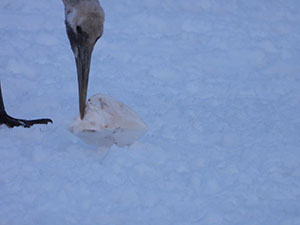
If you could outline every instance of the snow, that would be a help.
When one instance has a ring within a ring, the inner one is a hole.
[[[147,134],[130,147],[121,148],[113,146],[108,156],[103,160],[97,149],[86,144],[68,131],[67,126],[78,113],[77,81],[74,60],[65,31],[63,3],[56,0],[40,1],[12,0],[0,0],[0,78],[7,111],[13,116],[27,119],[45,117],[53,119],[54,125],[9,129],[4,126],[0,127],[0,225],[54,224],[147,225],[183,225],[241,225],[300,225],[300,118],[300,79],[299,72],[300,2],[295,0],[250,1],[246,0],[149,0],[101,1],[106,14],[105,31],[94,50],[89,85],[89,96],[101,92],[124,102],[141,116],[149,127]]]

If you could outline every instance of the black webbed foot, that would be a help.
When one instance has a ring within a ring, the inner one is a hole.
[[[0,113],[0,125],[3,124],[10,128],[21,126],[25,128],[28,128],[32,126],[32,125],[39,124],[45,124],[52,123],[54,122],[50,119],[45,118],[33,120],[27,120],[14,118],[10,116],[5,112],[1,112],[3,113]]]
[[[0,84],[0,125],[4,124],[8,127],[11,128],[15,127],[20,126],[27,128],[31,127],[32,125],[39,124],[44,124],[53,123],[51,119],[44,118],[40,119],[32,120],[27,120],[14,118],[8,115],[5,110],[1,87],[1,81]]]

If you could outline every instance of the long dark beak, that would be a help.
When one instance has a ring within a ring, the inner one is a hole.
[[[91,56],[93,48],[94,47],[86,46],[78,46],[78,53],[76,57],[75,56],[76,61],[78,80],[79,100],[79,104],[80,116],[82,120],[84,117],[85,111],[85,107],[87,95],[88,86],[89,74],[90,70]]]

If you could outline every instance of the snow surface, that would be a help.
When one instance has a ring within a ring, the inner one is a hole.
[[[9,129],[4,126],[0,127],[0,225],[67,225],[71,224],[90,225],[289,225],[300,225],[300,12],[300,0],[148,0],[100,1],[106,13],[105,33],[94,49],[88,96],[99,92],[107,94],[126,103],[140,115],[149,127],[149,131],[140,141],[129,148],[113,147],[105,160],[101,161],[97,151],[68,132],[67,126],[78,113],[78,102],[75,64],[65,31],[63,3],[58,0],[0,0],[0,76],[7,112],[15,117],[30,118],[49,117],[54,120],[54,125]]]

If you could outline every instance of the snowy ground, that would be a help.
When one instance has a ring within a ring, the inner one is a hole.
[[[110,95],[126,103],[142,116],[149,127],[149,132],[138,142],[129,148],[113,147],[105,160],[101,162],[101,153],[80,141],[67,130],[68,125],[78,113],[76,73],[74,60],[65,31],[62,1],[56,0],[0,0],[0,75],[7,112],[14,116],[24,118],[51,117],[55,124],[48,126],[36,126],[29,129],[0,127],[0,225],[66,225],[70,224],[101,225],[300,225],[300,217],[300,4],[298,0],[149,0],[101,1],[106,13],[105,33],[94,50],[89,89],[89,96],[99,92]]]

